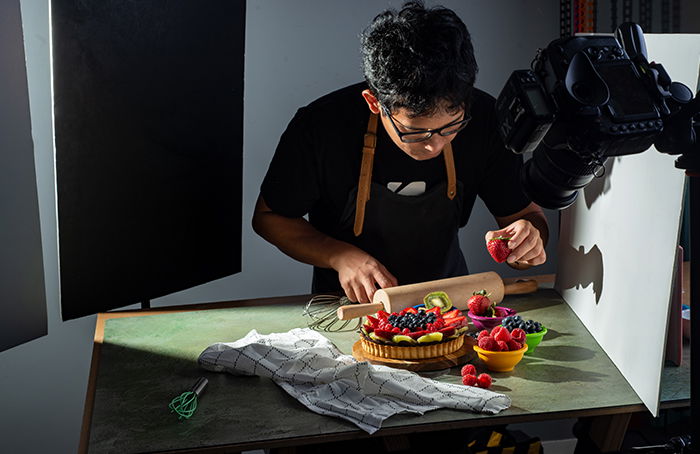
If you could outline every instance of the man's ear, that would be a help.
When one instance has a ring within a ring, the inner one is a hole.
[[[362,90],[362,95],[365,100],[366,101],[371,112],[375,114],[380,114],[380,108],[379,103],[376,97],[372,93],[369,89]]]

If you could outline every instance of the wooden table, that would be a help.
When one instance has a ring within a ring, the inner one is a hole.
[[[369,436],[349,422],[312,413],[268,379],[206,372],[197,366],[197,356],[210,344],[221,341],[227,342],[242,338],[252,327],[262,333],[281,332],[308,324],[301,311],[308,296],[298,296],[140,311],[99,314],[80,447],[81,453],[195,452],[218,453],[255,449],[293,446],[351,439]],[[423,416],[397,415],[387,420],[383,428],[373,436],[387,436],[426,431],[571,418],[595,417],[598,446],[605,450],[619,449],[631,414],[646,410],[639,398],[572,311],[553,289],[540,289],[536,294],[506,297],[502,305],[516,309],[522,316],[543,322],[550,329],[542,344],[510,373],[494,373],[494,391],[506,393],[512,398],[513,406],[497,415],[485,415],[446,409],[429,412]],[[210,380],[195,415],[190,420],[180,420],[166,407],[171,399],[191,387],[200,375]],[[667,371],[664,392],[673,388],[670,395],[662,398],[676,405],[687,405],[689,398],[689,369],[687,360],[683,367]],[[342,351],[349,352],[357,337],[356,332],[325,333]],[[453,383],[460,383],[459,369],[441,372],[433,378]]]

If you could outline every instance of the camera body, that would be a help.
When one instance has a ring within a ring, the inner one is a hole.
[[[539,51],[530,70],[517,70],[512,73],[499,96],[496,105],[500,133],[507,148],[516,153],[533,152],[533,157],[525,163],[521,177],[522,186],[530,198],[546,208],[559,209],[569,206],[576,198],[577,190],[585,186],[603,167],[604,160],[610,157],[643,152],[651,146],[664,129],[664,121],[692,98],[692,92],[681,84],[672,81],[661,65],[647,62],[643,34],[637,24],[625,23],[615,32],[620,41],[614,35],[595,35],[577,36],[555,40]]]

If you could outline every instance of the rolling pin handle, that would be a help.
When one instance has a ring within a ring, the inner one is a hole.
[[[538,281],[533,279],[529,279],[527,280],[519,280],[515,282],[506,284],[504,286],[504,294],[508,295],[512,295],[532,293],[538,290]]]
[[[384,305],[381,303],[368,303],[366,304],[354,304],[342,306],[338,308],[337,313],[338,319],[343,320],[348,320],[372,314],[380,310],[384,309]]]

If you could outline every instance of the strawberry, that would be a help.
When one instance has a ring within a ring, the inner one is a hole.
[[[456,309],[453,309],[449,311],[443,314],[442,313],[443,319],[455,318],[453,317],[461,316],[462,314],[460,310]]]
[[[418,339],[420,337],[429,333],[429,331],[425,330],[418,330],[420,331],[409,332],[407,335],[412,338],[414,339]]]
[[[443,333],[443,338],[446,338],[453,335],[456,331],[456,328],[452,326],[447,326],[449,327],[445,327],[438,330],[439,332]]]
[[[436,307],[431,308],[425,311],[427,313],[433,313],[437,315],[441,314],[441,308],[436,306]]]
[[[492,378],[489,374],[483,373],[476,377],[477,386],[485,389],[490,387],[492,383]]]
[[[487,245],[487,249],[492,257],[496,262],[501,263],[505,261],[512,251],[508,248],[507,244],[511,237],[498,236],[488,240]]]
[[[474,365],[472,364],[466,364],[461,370],[461,374],[462,376],[467,375],[472,375],[476,376],[476,369]]]
[[[472,386],[476,385],[478,380],[476,376],[474,375],[469,374],[467,375],[462,376],[462,383],[467,386]]]
[[[467,302],[467,304],[470,312],[475,315],[480,316],[495,316],[494,305],[489,298],[489,294],[484,290],[480,290],[482,291],[474,292],[472,298],[471,296]]]
[[[458,316],[460,317],[455,317],[448,319],[444,321],[446,327],[447,326],[451,326],[457,329],[467,325],[468,323],[466,316]]]
[[[374,331],[374,327],[372,325],[368,324],[364,324],[363,327],[367,333]]]
[[[378,319],[370,315],[367,315],[366,318],[369,323],[373,328],[378,326]]]

